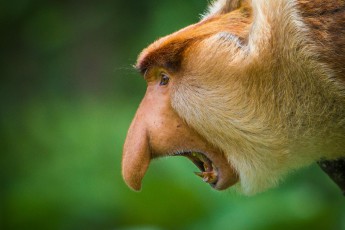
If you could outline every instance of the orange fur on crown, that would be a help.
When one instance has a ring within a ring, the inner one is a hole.
[[[215,17],[207,18],[196,24],[185,28],[171,35],[162,38],[155,42],[147,48],[140,54],[136,67],[141,73],[151,66],[161,66],[177,73],[181,66],[182,60],[185,55],[184,53],[189,47],[198,42],[219,32],[219,31],[228,32],[243,40],[248,36],[250,25],[252,22],[252,16],[251,9],[246,3],[242,7],[230,13],[221,15]]]

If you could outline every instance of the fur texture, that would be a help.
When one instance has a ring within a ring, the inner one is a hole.
[[[311,0],[254,0],[250,1],[228,0],[219,0],[212,3],[210,7],[199,23],[190,26],[157,41],[144,50],[138,59],[137,68],[143,73],[155,67],[163,68],[173,76],[169,103],[181,119],[208,142],[222,151],[239,176],[239,190],[246,194],[253,194],[275,186],[288,172],[322,159],[335,159],[345,156],[345,81],[345,24],[344,1],[328,0],[320,7]]]
[[[192,47],[186,55],[180,84],[173,96],[173,107],[187,122],[213,144],[224,150],[240,177],[241,190],[247,194],[255,193],[276,185],[287,172],[323,158],[336,158],[345,155],[344,132],[344,87],[334,82],[334,73],[327,65],[319,61],[316,45],[309,36],[309,30],[302,19],[294,1],[259,0],[252,2],[254,21],[248,36],[248,44],[240,45],[238,39],[232,35],[224,32],[216,33]]]

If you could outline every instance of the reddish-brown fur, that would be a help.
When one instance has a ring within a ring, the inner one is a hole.
[[[320,58],[323,62],[328,64],[336,72],[336,77],[345,81],[345,16],[345,1],[341,0],[323,1],[324,0],[306,1],[300,0],[298,4],[303,17],[304,21],[310,29],[312,38],[317,45],[318,52],[320,53]]]

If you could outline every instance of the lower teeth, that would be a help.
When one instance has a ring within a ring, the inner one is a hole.
[[[217,181],[217,177],[215,173],[213,171],[211,172],[195,172],[196,175],[202,178],[204,182],[209,183],[211,184],[216,182]]]

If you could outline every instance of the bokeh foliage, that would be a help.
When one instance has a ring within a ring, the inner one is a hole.
[[[144,181],[143,191],[139,193],[131,192],[121,179],[120,167],[122,147],[128,126],[145,91],[145,83],[131,67],[141,49],[157,38],[197,21],[200,13],[205,9],[207,2],[196,0],[185,1],[181,0],[160,1],[156,0],[68,1],[15,0],[2,2],[0,7],[1,51],[1,98],[0,124],[1,150],[0,229],[207,229],[345,229],[345,202],[337,187],[315,166],[297,172],[289,177],[280,187],[254,197],[244,197],[228,192],[216,192],[203,183],[190,172],[197,169],[185,159],[163,159],[153,163]]]

